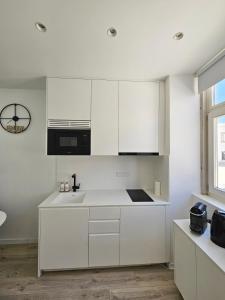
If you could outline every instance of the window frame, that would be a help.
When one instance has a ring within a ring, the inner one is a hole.
[[[215,125],[215,118],[225,115],[225,101],[221,103],[217,104],[213,104],[214,102],[213,97],[214,99],[214,87],[212,87],[206,91],[203,97],[205,97],[207,104],[208,127],[207,129],[208,131],[208,186],[208,194],[213,197],[217,198],[219,200],[225,201],[225,190],[220,189],[215,187],[216,186],[217,178],[216,166],[215,159],[217,154],[216,149],[217,151],[217,143],[216,139],[217,135]]]

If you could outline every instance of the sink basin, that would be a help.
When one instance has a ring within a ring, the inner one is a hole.
[[[71,204],[82,203],[84,199],[85,195],[85,192],[76,192],[72,193],[70,192],[68,193],[63,193],[58,195],[52,202],[52,203],[57,204]]]

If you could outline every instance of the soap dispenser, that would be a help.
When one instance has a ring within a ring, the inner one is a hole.
[[[70,187],[68,182],[65,182],[65,192],[69,192],[70,191]]]
[[[61,182],[60,185],[59,190],[60,192],[64,192],[65,190],[65,186],[64,182]]]

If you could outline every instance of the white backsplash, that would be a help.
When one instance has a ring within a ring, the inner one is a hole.
[[[81,156],[74,157],[66,156],[57,156],[57,182],[64,181],[68,181],[72,184],[71,174],[76,173],[77,175],[77,183],[81,183],[81,189],[112,189],[135,188],[148,188],[152,189],[154,177],[154,157],[144,157],[126,156],[120,157],[110,156],[106,157],[100,156],[89,157]]]

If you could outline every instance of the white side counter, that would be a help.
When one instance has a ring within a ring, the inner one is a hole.
[[[210,240],[210,224],[203,235],[198,235],[190,231],[189,227],[190,221],[189,219],[185,220],[174,220],[174,235],[175,275],[175,282],[185,300],[225,300],[225,249],[218,246]]]

